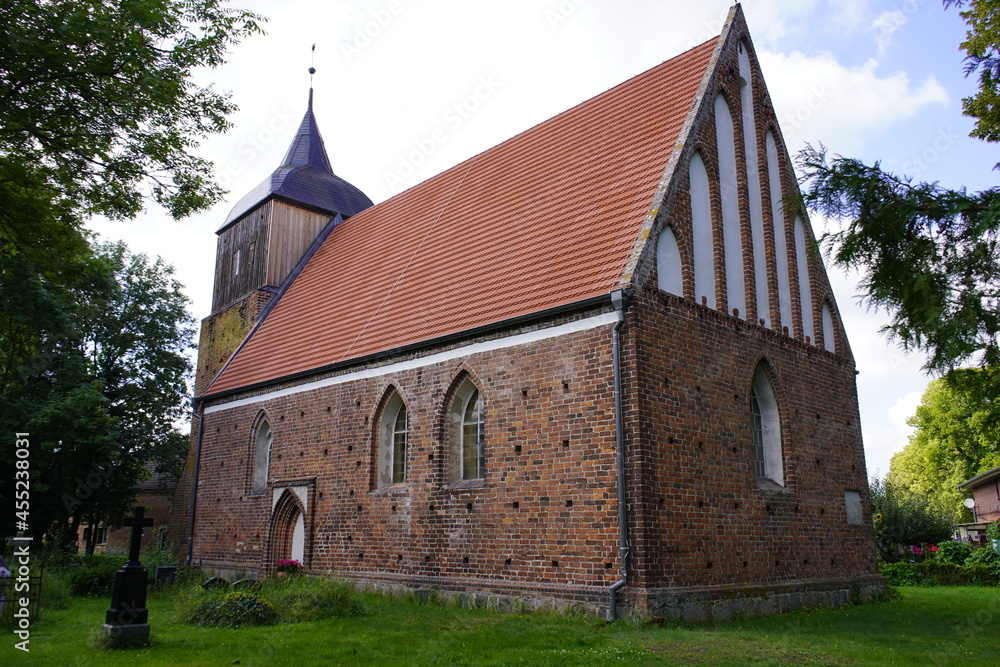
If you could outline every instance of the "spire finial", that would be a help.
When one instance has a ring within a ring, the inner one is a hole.
[[[313,104],[313,75],[315,74],[316,70],[314,66],[316,44],[313,42],[311,49],[311,64],[308,70],[310,77],[310,84],[308,105],[308,109],[311,113]]]

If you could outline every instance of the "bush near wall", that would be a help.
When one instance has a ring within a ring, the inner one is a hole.
[[[932,561],[917,563],[898,562],[880,564],[879,569],[889,585],[900,586],[922,585],[965,586],[1000,586],[1000,575],[986,563],[972,563],[965,566]]]
[[[67,566],[69,570],[69,585],[70,593],[75,596],[101,596],[110,595],[114,584],[116,571],[123,566],[127,559],[123,556],[103,555],[80,556],[78,563]]]

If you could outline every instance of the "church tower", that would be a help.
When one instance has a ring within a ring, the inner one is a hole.
[[[340,222],[372,206],[372,202],[363,192],[334,173],[313,112],[313,91],[310,87],[307,110],[281,164],[264,180],[236,203],[217,232],[217,251],[211,314],[202,321],[194,391],[196,398],[204,392],[253,328],[267,305],[299,271],[315,250]],[[181,557],[190,556],[190,528],[195,509],[191,491],[197,483],[201,417],[196,412],[188,457],[174,493],[174,513],[168,531],[169,541],[176,546]]]
[[[309,256],[312,247],[326,237],[339,222],[371,206],[372,202],[365,194],[333,172],[313,111],[313,92],[310,87],[308,108],[280,166],[257,186],[237,202],[218,231],[212,312],[202,323],[195,387],[195,396],[202,394],[252,328],[264,307]]]

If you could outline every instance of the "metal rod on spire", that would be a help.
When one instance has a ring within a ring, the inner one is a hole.
[[[312,88],[313,80],[313,75],[315,74],[316,70],[314,66],[315,62],[315,55],[316,45],[314,42],[311,47],[311,64],[308,70],[310,77],[310,88]]]
[[[311,49],[311,64],[308,70],[310,77],[310,83],[308,107],[309,111],[312,111],[313,99],[313,77],[316,71],[314,66],[315,60],[315,54],[316,44],[313,42]]]

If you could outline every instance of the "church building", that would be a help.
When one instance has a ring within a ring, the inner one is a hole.
[[[433,590],[479,603],[571,607],[619,617],[629,611],[699,620],[841,604],[883,589],[876,563],[852,353],[806,213],[795,202],[797,180],[738,4],[718,36],[378,204],[332,171],[311,103],[281,166],[236,204],[219,231],[212,314],[202,322],[191,452],[174,500],[173,539],[191,563],[216,572],[269,574],[278,559],[295,558],[311,573],[329,574],[375,590]]]

